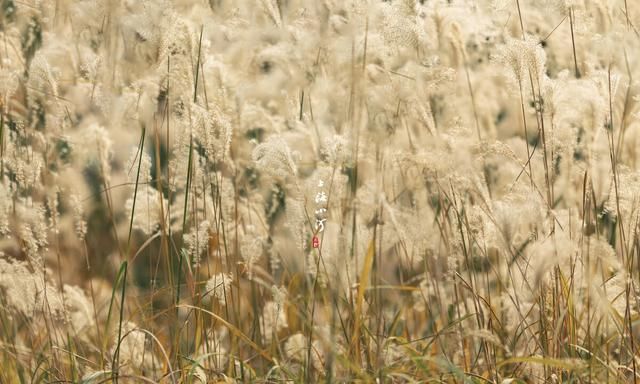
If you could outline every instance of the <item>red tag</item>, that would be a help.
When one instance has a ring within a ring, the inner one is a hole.
[[[317,236],[313,236],[312,243],[313,248],[319,248],[319,240]]]

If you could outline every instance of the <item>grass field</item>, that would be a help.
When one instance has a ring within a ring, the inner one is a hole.
[[[640,3],[627,0],[0,0],[0,383],[347,383],[637,383],[640,377]]]

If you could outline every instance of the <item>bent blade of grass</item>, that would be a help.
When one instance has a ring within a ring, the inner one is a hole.
[[[259,347],[250,337],[246,335],[239,329],[221,317],[214,313],[203,308],[187,304],[180,304],[176,306],[179,308],[181,307],[203,312],[209,315],[226,327],[231,332],[235,335],[243,340],[260,355],[267,360],[273,363],[275,362],[275,359],[264,350]]]
[[[138,328],[137,331],[139,331],[147,335],[153,339],[156,343],[162,354],[166,362],[168,370],[170,373],[172,383],[175,384],[177,383],[175,377],[173,369],[171,365],[171,362],[167,353],[165,349],[160,341],[154,334],[149,331],[144,329]]]
[[[352,344],[354,349],[354,356],[359,359],[360,357],[360,342],[359,344],[362,312],[362,307],[363,305],[365,292],[369,283],[369,278],[371,273],[375,251],[375,237],[370,241],[367,253],[364,260],[363,267],[358,288],[356,303],[355,316],[354,331],[352,340]]]
[[[133,224],[135,212],[137,197],[139,182],[141,168],[141,164],[143,156],[145,137],[146,128],[143,126],[140,139],[140,143],[137,155],[138,159],[138,167],[136,176],[136,180],[134,188],[134,195],[133,199],[131,215],[130,219],[127,246],[127,251],[126,256],[128,257],[130,250],[131,240],[133,229]]]
[[[579,371],[584,368],[576,364],[576,359],[567,360],[555,358],[531,356],[529,357],[515,357],[507,359],[497,363],[497,366],[500,367],[510,364],[526,363],[543,365],[544,366],[563,369],[569,371]]]
[[[576,344],[569,344],[569,346],[575,349],[580,352],[584,353],[588,355],[590,359],[597,361],[600,365],[608,370],[612,375],[616,375],[616,368],[602,359],[592,352],[588,350],[588,349]]]

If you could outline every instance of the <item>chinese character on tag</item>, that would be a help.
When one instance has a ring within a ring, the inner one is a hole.
[[[324,230],[324,221],[325,223],[327,219],[317,219],[316,222],[316,232],[318,233],[322,233]]]
[[[313,236],[312,243],[313,248],[319,248],[319,240],[317,236]]]
[[[316,194],[315,199],[316,204],[327,203],[328,199],[328,197],[324,191],[321,191]]]

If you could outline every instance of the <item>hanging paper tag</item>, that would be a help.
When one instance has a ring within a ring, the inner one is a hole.
[[[317,236],[313,236],[312,243],[313,248],[319,248],[319,240]]]

